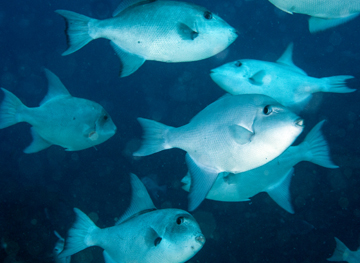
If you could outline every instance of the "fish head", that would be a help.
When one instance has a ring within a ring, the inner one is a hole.
[[[211,70],[210,75],[213,81],[223,89],[233,95],[246,94],[261,94],[262,85],[253,80],[253,76],[256,76],[257,72],[261,71],[258,64],[256,60],[243,59],[241,60],[233,61]]]
[[[193,216],[184,210],[174,209],[163,209],[162,221],[159,225],[158,233],[162,233],[161,237],[162,237],[161,241],[158,246],[163,249],[162,254],[164,259],[166,258],[168,262],[185,262],[194,256],[203,246],[205,242],[205,238],[201,231],[197,222]]]
[[[193,6],[193,12],[189,15],[184,23],[190,26],[196,33],[196,38],[194,38],[194,45],[199,48],[199,53],[208,52],[207,57],[217,54],[225,49],[231,44],[235,41],[238,36],[236,30],[221,18],[215,14],[206,9],[202,7],[197,6]]]
[[[262,151],[265,153],[270,153],[277,156],[279,155],[291,145],[303,130],[305,121],[296,114],[270,97],[263,95],[248,95],[250,96],[254,96],[255,104],[257,104],[257,111],[253,126],[253,131],[257,140],[263,144]]]

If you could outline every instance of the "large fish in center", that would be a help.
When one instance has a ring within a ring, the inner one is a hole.
[[[128,76],[138,69],[146,60],[152,60],[166,62],[184,62],[201,60],[212,56],[222,51],[230,45],[237,37],[235,30],[219,17],[202,7],[190,3],[171,1],[158,1],[126,0],[115,11],[112,18],[101,20],[93,19],[70,11],[60,10],[55,11],[64,17],[67,23],[66,30],[69,48],[62,55],[68,55],[78,50],[95,38],[105,38],[110,40],[122,63],[122,68],[120,72],[121,77]]]
[[[189,210],[194,210],[206,196],[220,172],[228,172],[239,173],[258,167],[270,161],[280,155],[285,149],[289,147],[292,143],[303,130],[303,120],[273,99],[264,95],[248,94],[239,96],[226,95],[208,106],[194,117],[189,124],[176,128],[170,127],[157,122],[140,118],[138,119],[144,130],[144,140],[140,149],[133,156],[143,156],[152,154],[165,149],[178,148],[187,151],[186,160],[193,183],[190,190],[189,199]]]

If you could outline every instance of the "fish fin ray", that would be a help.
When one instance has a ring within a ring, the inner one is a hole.
[[[330,157],[330,153],[328,144],[323,135],[321,129],[325,121],[325,119],[313,127],[313,129],[308,133],[303,142],[298,146],[306,147],[306,151],[305,158],[308,161],[327,168],[337,168],[340,166],[335,165],[332,161]]]
[[[59,254],[59,258],[67,257],[72,255],[88,247],[96,245],[92,237],[94,231],[100,230],[87,215],[80,210],[74,207],[74,211],[76,215],[76,219],[74,223],[68,232],[68,234],[65,240],[65,246],[63,251]]]
[[[203,166],[198,165],[191,157],[189,154],[186,154],[186,157],[185,157],[191,178],[191,182],[190,191],[188,197],[188,211],[192,211],[196,209],[206,197],[208,193],[213,185],[219,173],[213,169]]]
[[[66,33],[68,48],[65,52],[62,53],[63,56],[68,55],[80,49],[94,39],[89,35],[89,22],[92,20],[96,20],[91,18],[71,11],[63,10],[56,10],[55,12],[62,16],[65,20],[66,24],[65,34]]]
[[[2,129],[23,121],[22,119],[21,112],[25,109],[27,108],[20,100],[19,98],[9,91],[3,88],[1,88],[5,95],[0,105],[0,129]]]
[[[49,70],[45,68],[44,70],[48,81],[48,92],[47,94],[40,103],[40,105],[41,105],[52,99],[56,97],[63,96],[71,96],[70,94],[59,78],[53,73]]]
[[[33,140],[29,146],[22,151],[27,154],[34,153],[38,152],[51,146],[52,144],[41,137],[35,129],[34,127],[31,127],[31,132]]]
[[[288,212],[292,214],[294,214],[294,210],[292,205],[291,202],[291,197],[290,192],[289,190],[292,177],[294,172],[294,168],[291,168],[288,172],[284,174],[284,175],[277,184],[273,185],[266,190],[266,191],[273,200],[281,207]]]
[[[357,17],[360,13],[356,13],[346,17],[341,18],[327,19],[320,18],[316,17],[310,17],[309,22],[309,31],[312,33],[316,33],[330,28],[335,27],[342,24],[347,22]]]
[[[116,225],[118,225],[137,214],[141,213],[142,211],[155,210],[156,208],[153,203],[144,185],[138,177],[134,174],[130,174],[132,193],[130,205],[123,215],[120,218],[117,222]]]
[[[133,153],[133,156],[144,156],[152,154],[163,150],[172,148],[167,142],[167,134],[172,127],[165,125],[155,121],[142,118],[138,118],[138,120],[141,125],[143,129],[143,140],[140,149]]]
[[[110,43],[113,48],[118,56],[121,62],[121,68],[119,74],[120,77],[125,77],[130,75],[141,67],[142,65],[146,60],[142,57],[132,53],[127,52],[117,45],[112,41]]]
[[[339,239],[335,237],[336,245],[335,249],[332,256],[326,260],[331,261],[344,261],[344,260],[343,256],[346,250],[348,250],[348,249],[344,243],[339,240]]]

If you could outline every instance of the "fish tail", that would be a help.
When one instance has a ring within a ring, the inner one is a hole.
[[[59,254],[59,258],[67,257],[72,255],[88,247],[96,245],[93,238],[96,231],[100,230],[92,221],[87,215],[80,210],[74,207],[74,211],[76,215],[76,219],[74,224],[68,232],[68,236],[65,240],[65,246],[63,251]]]
[[[0,129],[8,127],[15,124],[23,121],[21,115],[21,113],[26,107],[14,94],[7,90],[3,88],[1,88],[5,95],[3,100],[0,105]]]
[[[340,240],[335,237],[336,245],[336,247],[333,254],[330,258],[326,259],[329,261],[343,261],[345,260],[343,256],[344,256],[344,254],[348,249],[345,244],[343,244]]]
[[[167,134],[172,127],[165,125],[155,121],[141,118],[137,118],[142,127],[144,132],[143,137],[141,148],[137,151],[133,153],[133,156],[144,156],[152,154],[163,150],[172,148],[167,142]]]
[[[324,137],[321,131],[321,128],[326,120],[320,122],[309,132],[301,146],[306,148],[305,153],[306,151],[305,158],[306,160],[324,167],[331,168],[338,168],[338,166],[333,163],[330,157],[329,147],[327,142]]]
[[[353,76],[345,75],[340,75],[342,76],[337,76],[321,78],[321,80],[323,80],[325,84],[324,85],[322,92],[342,93],[348,93],[356,91],[356,89],[352,89],[347,87],[346,84],[346,80],[354,78]]]
[[[63,56],[68,55],[80,49],[94,39],[89,35],[89,22],[92,20],[96,20],[89,17],[69,11],[65,10],[56,10],[55,12],[62,16],[66,22],[66,27],[65,31],[67,38],[68,49],[62,53]]]

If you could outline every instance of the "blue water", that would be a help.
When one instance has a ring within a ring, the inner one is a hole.
[[[52,262],[52,249],[57,239],[53,233],[56,229],[63,237],[74,220],[73,206],[98,217],[96,224],[101,227],[110,227],[128,206],[131,193],[128,174],[132,172],[141,177],[152,175],[160,185],[167,185],[167,193],[160,193],[154,202],[157,207],[187,208],[187,193],[181,189],[180,179],[188,172],[184,159],[185,151],[173,149],[135,160],[130,154],[140,145],[141,129],[135,118],[142,117],[157,120],[176,127],[186,124],[193,116],[225,93],[209,78],[209,71],[227,62],[242,58],[247,58],[274,61],[280,56],[290,42],[294,42],[294,63],[315,78],[337,75],[352,75],[357,78],[348,83],[351,88],[360,88],[360,18],[335,28],[313,35],[308,32],[306,15],[290,15],[279,10],[266,0],[230,0],[218,1],[192,0],[193,3],[204,6],[224,19],[239,31],[239,37],[228,49],[216,56],[202,61],[170,64],[148,61],[128,78],[118,78],[120,63],[107,40],[96,40],[75,53],[65,57],[60,54],[66,50],[65,21],[53,10],[64,9],[101,19],[109,17],[118,4],[115,0],[3,1],[0,14],[0,85],[16,94],[27,106],[36,107],[47,92],[47,83],[42,68],[47,67],[59,77],[72,95],[96,101],[106,108],[118,128],[117,134],[106,142],[93,148],[75,152],[67,152],[56,145],[35,154],[26,155],[22,151],[31,142],[30,125],[23,123],[0,130],[0,236],[2,247],[0,254],[1,262]],[[360,95],[358,91],[350,94],[316,94],[309,106],[301,115],[306,120],[306,128],[299,140],[319,121],[327,119],[323,131],[330,145],[332,160],[341,167],[333,171],[310,163],[300,163],[296,167],[290,190],[295,211],[294,216],[285,212],[266,194],[255,195],[251,202],[227,203],[205,200],[194,213],[207,237],[207,243],[190,262],[271,262],[302,263],[325,262],[335,247],[334,235],[354,251],[360,244],[360,138]],[[72,262],[103,262],[100,248],[94,247],[72,256]]]

